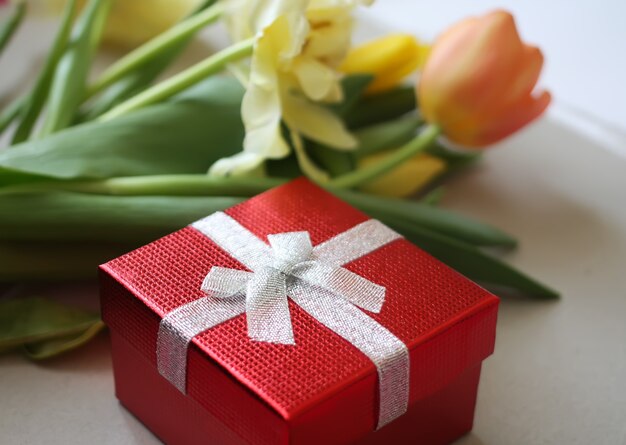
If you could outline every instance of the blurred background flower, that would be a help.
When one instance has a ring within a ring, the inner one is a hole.
[[[188,14],[201,4],[204,0],[114,0],[104,32],[103,39],[105,43],[126,49],[135,47],[156,36]],[[47,14],[60,12],[67,0],[26,0],[31,10],[37,13]],[[78,0],[81,7],[85,4],[87,0]]]

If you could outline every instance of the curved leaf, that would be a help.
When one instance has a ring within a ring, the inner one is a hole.
[[[239,111],[243,90],[235,79],[215,77],[189,90],[168,102],[150,107],[105,123],[90,122],[64,130],[45,138],[24,143],[0,153],[0,185],[11,183],[21,176],[36,175],[59,179],[100,179],[112,177],[182,173],[205,173],[213,162],[221,158],[239,152],[242,146],[244,130]]]
[[[484,253],[477,248],[459,241],[398,219],[387,219],[386,224],[403,234],[408,239],[447,265],[473,280],[490,285],[495,285],[517,290],[527,295],[548,299],[559,298],[559,293],[495,258]]]

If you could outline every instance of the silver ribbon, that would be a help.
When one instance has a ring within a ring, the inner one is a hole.
[[[250,270],[250,272],[214,266],[203,280],[202,288],[208,295],[178,308],[165,315],[160,324],[157,342],[157,363],[159,372],[183,393],[186,389],[186,373],[187,349],[194,336],[245,312],[249,337],[254,340],[282,344],[295,344],[288,302],[288,296],[311,316],[364,353],[376,365],[379,381],[379,412],[377,428],[380,428],[407,411],[409,392],[409,355],[405,344],[361,309],[376,313],[380,312],[385,298],[385,288],[341,267],[397,239],[402,237],[376,220],[368,220],[316,246],[312,246],[308,232],[282,233],[268,236],[269,246],[225,213],[217,212],[191,225]]]

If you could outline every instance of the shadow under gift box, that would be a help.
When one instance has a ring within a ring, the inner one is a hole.
[[[213,265],[242,270],[246,268],[195,228],[187,227],[101,266],[102,317],[111,329],[116,394],[120,401],[163,441],[173,444],[253,444],[266,445],[297,444],[446,444],[471,430],[481,363],[493,351],[498,299],[403,239],[396,240],[343,266],[347,269],[387,289],[381,313],[366,313],[407,345],[410,360],[408,412],[376,432],[379,401],[377,368],[362,352],[306,313],[291,300],[289,304],[296,345],[280,345],[249,340],[244,313],[195,336],[188,348],[185,395],[157,372],[157,335],[162,318],[177,307],[206,296],[199,287]],[[366,221],[368,217],[306,180],[300,179],[260,195],[224,212],[265,242],[269,234],[307,230],[314,246]]]

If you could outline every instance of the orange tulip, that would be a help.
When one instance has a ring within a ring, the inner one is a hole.
[[[484,16],[463,20],[442,34],[435,43],[425,66],[419,83],[418,94],[421,112],[428,122],[438,126],[450,140],[465,146],[479,148],[496,142],[514,133],[541,115],[550,103],[551,97],[547,91],[533,92],[543,65],[543,56],[538,48],[524,44],[519,37],[512,14],[504,11],[495,11]]]

